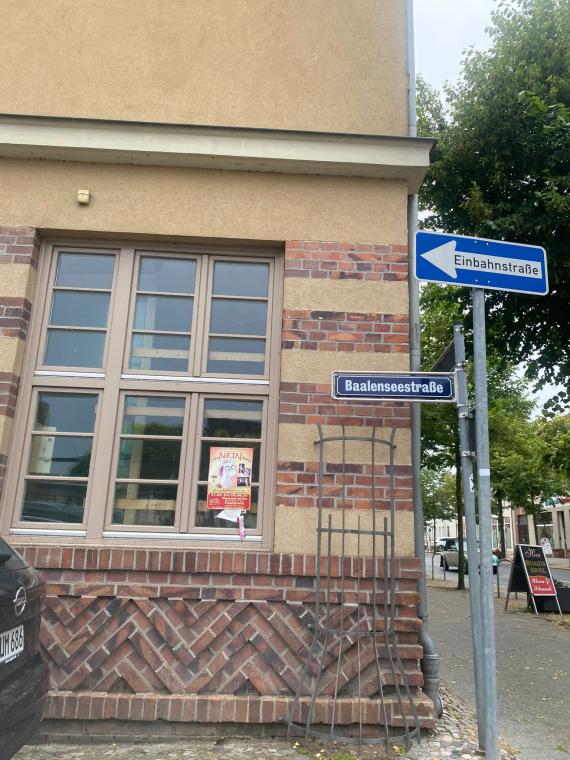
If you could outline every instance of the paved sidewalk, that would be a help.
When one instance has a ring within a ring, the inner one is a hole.
[[[388,755],[383,748],[363,747],[362,752],[342,744],[328,745],[313,744],[308,748],[296,741],[256,739],[211,740],[192,738],[185,738],[175,742],[150,742],[146,740],[115,743],[102,743],[100,739],[95,743],[34,745],[23,748],[13,760],[157,760],[299,760],[304,757],[313,760],[349,760],[356,757],[365,760],[381,760],[403,756],[413,760],[442,760],[446,758],[468,760],[480,760],[483,756],[477,750],[475,716],[463,702],[442,687],[441,693],[445,708],[444,715],[433,734],[424,738],[420,745],[415,745],[402,756],[402,747],[391,747]],[[501,760],[517,760],[517,756],[506,747],[501,752]]]
[[[546,557],[548,565],[551,569],[570,570],[570,558],[556,558],[548,556]]]
[[[545,614],[537,616],[526,611],[526,598],[510,601],[508,611],[504,612],[504,598],[495,601],[499,734],[514,746],[521,760],[555,760],[570,757],[570,735],[568,715],[570,700],[570,674],[568,653],[570,649],[570,615]],[[441,677],[453,693],[459,693],[472,710],[475,704],[469,602],[468,593],[430,585],[428,592],[430,615],[430,632],[442,658]]]

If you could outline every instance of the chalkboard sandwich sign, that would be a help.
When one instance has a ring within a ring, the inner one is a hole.
[[[554,597],[558,610],[562,614],[558,600],[557,593],[542,545],[528,545],[520,544],[515,547],[514,557],[510,575],[505,606],[505,610],[507,609],[509,598],[511,592],[525,592],[529,594],[536,614],[538,614],[535,597]]]

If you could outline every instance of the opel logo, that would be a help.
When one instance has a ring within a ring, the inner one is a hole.
[[[18,617],[24,612],[26,605],[27,601],[27,597],[26,590],[22,585],[16,593],[14,599],[14,611],[16,616]]]

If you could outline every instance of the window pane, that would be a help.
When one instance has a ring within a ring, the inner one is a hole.
[[[260,375],[264,373],[265,345],[265,340],[229,338],[211,338],[209,342],[208,363],[208,372]]]
[[[48,366],[84,367],[101,368],[102,364],[106,332],[96,332],[76,330],[48,330],[44,364]]]
[[[82,523],[87,488],[87,484],[79,482],[51,481],[34,480],[26,482],[26,487],[22,512],[22,520],[29,521],[75,523]]]
[[[38,475],[66,476],[73,477],[88,477],[89,471],[92,443],[91,437],[85,437],[33,435],[29,463],[29,474]]]
[[[138,289],[142,291],[161,292],[194,293],[195,283],[196,262],[191,260],[143,257],[140,262]]]
[[[210,449],[213,447],[219,447],[224,445],[224,441],[208,442],[203,441],[201,445],[199,479],[201,481],[207,481],[208,477],[210,457]],[[256,444],[244,444],[243,448],[253,448],[253,459],[252,482],[259,483],[259,475],[260,453],[261,444]],[[241,447],[238,443],[231,448]]]
[[[177,491],[177,486],[153,484],[134,484],[118,483],[116,487],[113,514],[113,524],[125,525],[173,526],[174,521]]]
[[[192,320],[193,298],[160,296],[149,296],[139,295],[137,298],[134,323],[135,329],[143,329],[163,331],[190,332],[192,328]]]
[[[107,323],[110,295],[105,293],[96,293],[61,291],[54,291],[50,324],[64,326],[89,327],[106,327]]]
[[[203,428],[203,436],[208,437],[239,438],[261,438],[262,412],[262,402],[225,399],[207,399],[205,405]]]
[[[229,295],[263,297],[268,297],[269,269],[269,264],[264,263],[228,262],[216,262],[214,266],[214,273],[213,294],[218,295]]]
[[[162,436],[182,436],[185,401],[181,398],[175,398],[132,396],[127,396],[125,400],[125,408],[122,432],[128,434]]]
[[[111,289],[112,285],[115,259],[113,255],[99,255],[75,253],[63,253],[59,255],[56,285],[64,287],[77,287],[91,289]]]
[[[210,333],[254,335],[265,336],[266,332],[267,310],[267,303],[254,301],[228,300],[213,299],[212,308]]]
[[[97,408],[98,396],[94,395],[80,394],[51,393],[40,392],[38,398],[38,403],[34,430],[38,431],[59,432],[82,432],[86,433],[93,432]]]
[[[161,439],[139,439],[135,440],[123,439],[121,442],[117,477],[133,479],[178,480],[181,442]]]
[[[237,523],[220,519],[216,517],[222,510],[207,510],[207,485],[198,485],[198,496],[195,527],[204,527],[222,529],[234,529],[237,535],[238,529]],[[259,487],[253,487],[251,495],[251,509],[245,513],[244,520],[245,529],[257,529],[257,524],[259,491]]]
[[[188,368],[190,343],[190,338],[183,336],[174,336],[150,334],[133,334],[132,345],[129,367],[135,369],[148,370],[166,372],[170,371],[185,372]]]

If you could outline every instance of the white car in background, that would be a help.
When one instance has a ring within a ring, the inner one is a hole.
[[[459,543],[457,539],[449,544],[447,548],[442,553],[441,563],[445,570],[456,569],[458,570],[459,566]],[[464,550],[464,572],[468,573],[469,564],[468,557],[467,542],[464,538],[463,542]],[[492,554],[493,572],[496,575],[499,561],[499,558],[494,554]],[[478,565],[480,564],[479,557],[479,542],[477,542],[478,550]]]

